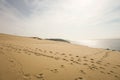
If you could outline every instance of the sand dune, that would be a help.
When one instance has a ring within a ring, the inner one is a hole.
[[[90,48],[85,46],[76,45],[62,42],[51,41],[47,40],[39,40],[26,37],[13,36],[13,35],[0,34],[0,80],[120,80],[120,60],[119,62],[120,56],[120,52],[116,51],[107,50],[94,48]]]

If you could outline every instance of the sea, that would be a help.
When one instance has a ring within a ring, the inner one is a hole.
[[[98,48],[108,49],[115,50],[119,50],[120,52],[120,39],[96,39],[98,40],[94,39],[96,40],[81,40],[78,42],[77,43],[81,45],[84,45],[89,47]]]

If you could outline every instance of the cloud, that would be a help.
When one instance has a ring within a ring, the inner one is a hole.
[[[17,0],[19,1],[13,0],[5,0],[7,4],[11,6],[12,7],[16,8],[16,10],[17,10],[22,14],[26,16],[29,16],[32,12],[31,13],[31,8],[28,4],[27,6],[24,0]]]
[[[14,32],[21,35],[21,34],[28,35],[36,35],[42,37],[58,37],[72,39],[78,39],[79,35],[82,38],[99,38],[99,37],[103,38],[108,36],[109,37],[114,37],[114,35],[118,36],[119,37],[118,31],[120,30],[119,25],[120,27],[120,1],[118,0],[18,0],[1,0],[0,3],[0,25],[1,23],[2,27],[0,27],[2,29],[0,32],[7,32],[11,33]],[[112,31],[112,30],[116,30],[116,32]],[[11,28],[9,27],[10,25],[11,27]],[[5,30],[8,29],[7,31]]]

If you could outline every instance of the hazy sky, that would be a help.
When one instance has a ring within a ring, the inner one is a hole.
[[[79,39],[93,39],[112,38],[120,38],[120,0],[0,0],[0,33],[7,33],[20,35],[31,36],[36,36],[44,38],[47,37],[58,38],[62,38],[75,41],[79,41]]]

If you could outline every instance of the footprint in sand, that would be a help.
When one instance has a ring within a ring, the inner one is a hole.
[[[69,56],[72,56],[72,54],[69,54]]]
[[[68,56],[63,56],[66,57]]]
[[[105,68],[103,67],[98,67],[101,69],[105,70]]]
[[[63,55],[65,55],[65,53],[60,54]]]
[[[81,58],[80,57],[77,61],[81,62]]]
[[[104,64],[104,66],[109,66],[110,64],[111,63],[108,63]]]
[[[99,71],[104,74],[106,73],[103,71]]]
[[[58,57],[54,57],[55,60],[59,60],[61,58]]]
[[[62,65],[59,67],[63,68],[66,66]]]
[[[88,62],[88,60],[86,58],[84,61]]]
[[[14,61],[13,59],[9,59],[9,60],[12,64]]]
[[[90,60],[92,61],[95,60],[91,58]]]
[[[87,63],[83,63],[83,65],[89,65]]]
[[[40,56],[42,54],[35,52],[33,53],[37,56]]]
[[[113,68],[116,69],[118,68],[114,66]]]
[[[120,67],[120,65],[115,65],[118,67]]]
[[[77,77],[79,78],[75,78],[75,80],[86,80],[82,78],[84,77]]]
[[[96,65],[93,64],[89,66],[88,65],[89,69],[94,70],[98,69]]]
[[[75,56],[78,58],[80,56]]]
[[[68,62],[68,60],[64,58],[61,60],[66,61]]]
[[[88,57],[84,56],[82,57],[85,59]]]
[[[58,73],[59,72],[58,69],[52,69],[54,70],[49,70],[54,73]]]
[[[109,72],[106,74],[110,75],[112,73]]]
[[[85,74],[87,74],[83,71],[85,70],[80,70],[80,73]]]
[[[47,53],[47,50],[44,50],[44,53]]]
[[[113,77],[120,79],[120,77],[117,75],[116,75]]]
[[[70,61],[73,61],[75,59],[72,57],[71,56]]]
[[[59,52],[55,52],[55,54],[59,54]]]
[[[54,53],[51,51],[49,51],[49,53]]]
[[[101,61],[98,61],[95,63],[101,65]]]
[[[110,71],[110,73],[114,73],[114,71]]]
[[[92,63],[96,63],[94,61],[90,61]]]
[[[26,80],[31,80],[31,76],[28,72],[27,74],[24,74],[23,79]]]
[[[40,49],[36,48],[35,48],[36,51]]]
[[[40,52],[42,52],[42,49],[39,49]]]
[[[41,74],[36,74],[35,77],[41,80],[45,80],[43,73],[39,73]]]
[[[70,65],[73,65],[73,63],[70,63]]]

